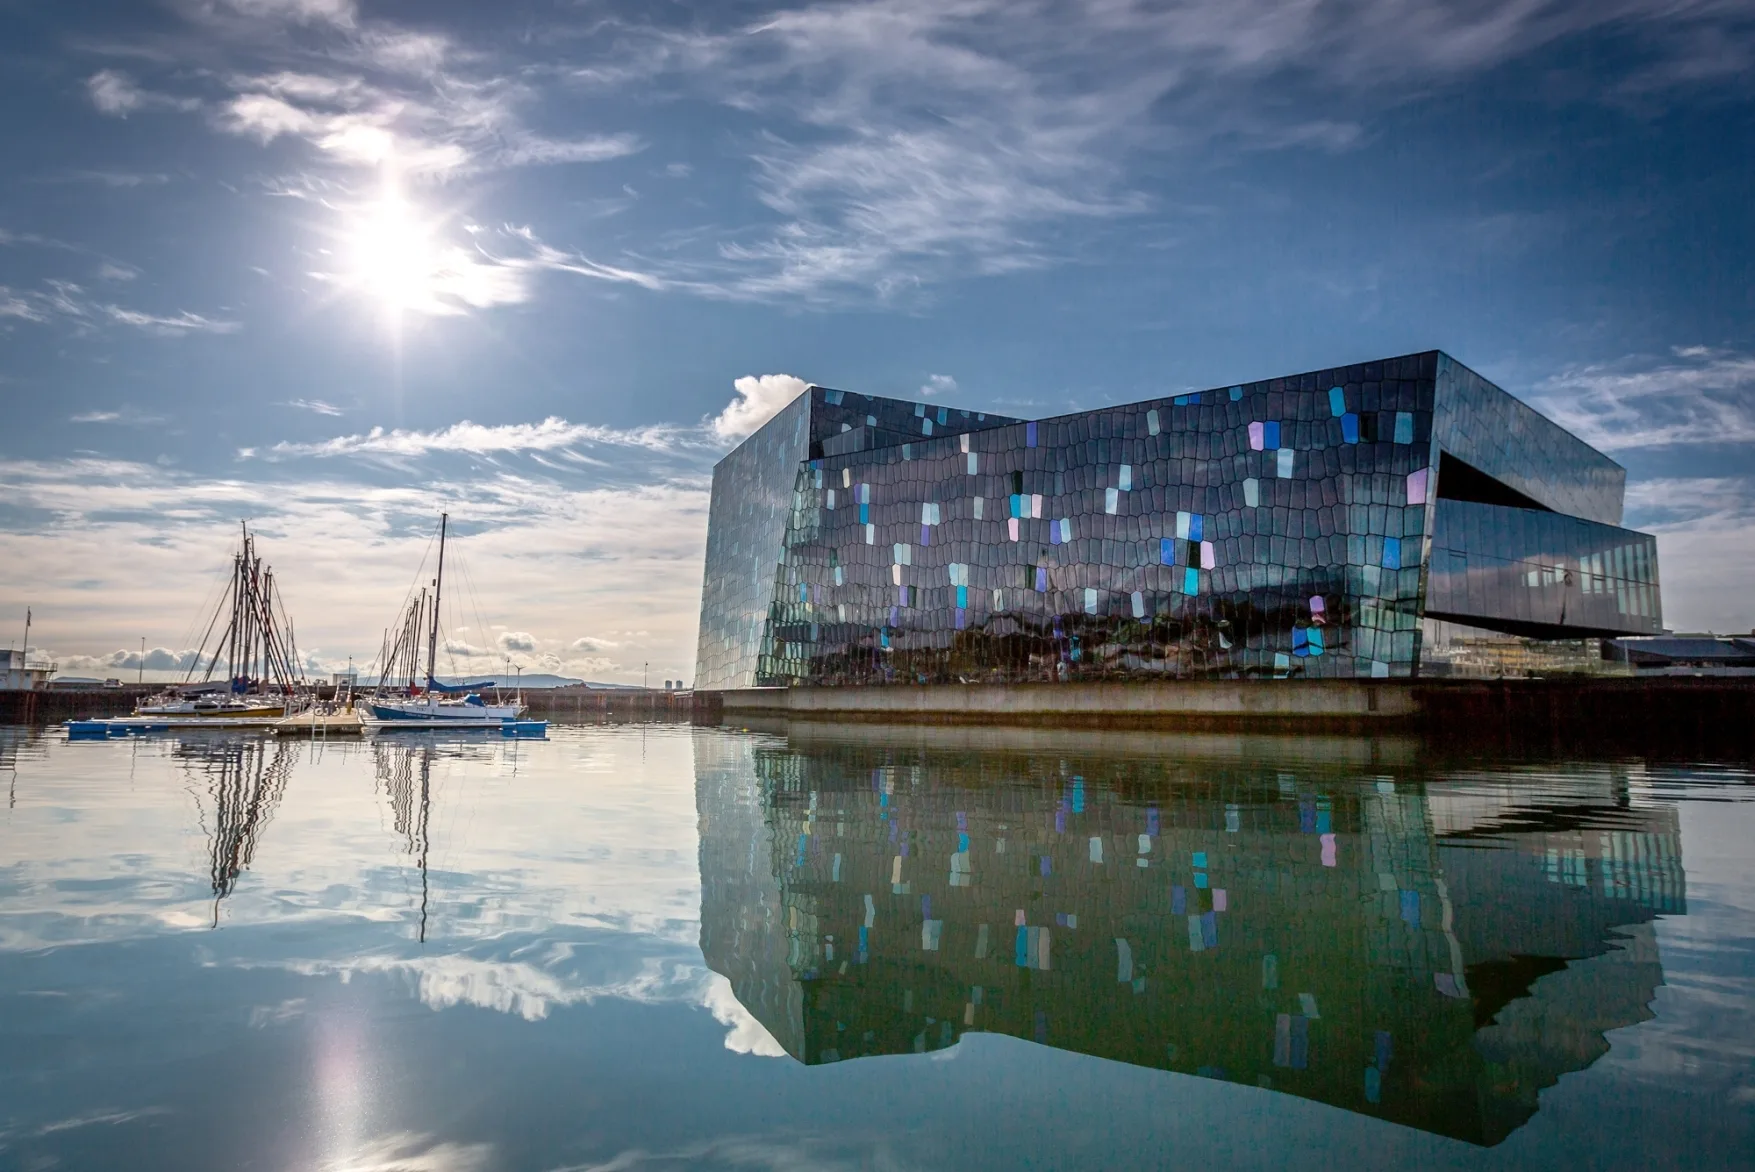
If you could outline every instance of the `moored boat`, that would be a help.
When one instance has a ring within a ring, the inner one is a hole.
[[[245,527],[240,548],[233,557],[229,581],[207,625],[207,631],[181,682],[170,685],[160,694],[138,702],[129,717],[67,722],[70,733],[91,735],[205,727],[263,727],[301,707],[309,697],[284,605],[276,588],[275,573],[256,552],[255,538]],[[214,679],[223,660],[225,676]]]
[[[142,717],[175,717],[224,720],[257,717],[280,717],[286,714],[285,700],[261,695],[220,695],[209,692],[200,692],[190,695],[173,690],[135,705],[134,715]]]
[[[495,686],[492,681],[448,686],[437,681],[435,674],[449,514],[441,514],[437,570],[430,598],[424,589],[411,600],[401,622],[397,641],[383,650],[379,686],[373,695],[355,700],[362,724],[367,730],[500,728],[533,733],[546,728],[546,722],[521,720],[526,709],[519,696],[512,703],[488,702],[481,693]],[[395,664],[411,678],[401,695],[390,694],[384,686]],[[413,678],[419,662],[419,639],[424,636],[426,644],[424,681]]]

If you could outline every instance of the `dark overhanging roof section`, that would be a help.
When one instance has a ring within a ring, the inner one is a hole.
[[[1473,502],[1497,506],[1555,512],[1552,508],[1446,452],[1441,452],[1437,498]]]

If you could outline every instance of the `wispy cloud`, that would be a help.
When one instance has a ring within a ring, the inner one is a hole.
[[[88,78],[86,85],[88,95],[92,103],[101,113],[123,118],[137,111],[153,109],[190,112],[201,108],[199,98],[179,97],[148,91],[142,88],[126,73],[112,69],[103,69]]]
[[[476,456],[558,454],[579,468],[595,463],[575,450],[582,446],[602,446],[689,458],[705,458],[717,449],[751,434],[810,385],[793,375],[744,376],[733,381],[734,397],[719,414],[693,425],[660,423],[634,428],[615,428],[550,416],[538,422],[485,425],[466,420],[435,430],[372,428],[368,431],[308,442],[282,441],[265,450],[241,449],[240,459],[287,460],[301,458],[367,457],[403,460],[448,454]],[[321,401],[295,400],[287,405],[339,416],[341,410]]]
[[[114,189],[127,189],[165,185],[170,182],[170,175],[160,172],[144,172],[101,170],[70,171],[59,177],[44,180],[48,182],[65,182],[94,183]]]
[[[345,413],[343,409],[320,399],[296,399],[287,401],[286,406],[308,411],[325,416],[339,416]]]
[[[344,50],[303,70],[284,69],[227,75],[226,83],[232,92],[217,108],[216,125],[223,130],[267,144],[283,137],[303,139],[330,162],[350,168],[392,168],[398,175],[447,177],[519,166],[600,163],[634,155],[646,148],[640,136],[623,131],[559,138],[538,133],[526,125],[522,111],[536,100],[536,91],[510,74],[472,71],[469,65],[453,61],[449,42],[443,37],[376,26],[356,32]]]
[[[1586,6],[1554,0],[1349,0],[1287,4],[1274,0],[1069,0],[855,0],[783,8],[742,25],[680,32],[665,27],[605,38],[614,54],[579,62],[572,73],[578,84],[610,87],[658,79],[711,96],[762,121],[749,146],[757,195],[779,218],[779,225],[736,233],[699,264],[694,288],[724,296],[817,301],[859,294],[898,298],[947,275],[1005,272],[1069,260],[1078,253],[1061,228],[1136,214],[1160,202],[1129,183],[1129,159],[1222,139],[1246,148],[1345,150],[1365,139],[1362,123],[1385,110],[1585,31],[1623,31],[1651,61],[1689,57],[1701,36],[1746,47],[1755,31],[1745,6],[1708,0],[1610,0]]]
[[[357,23],[358,11],[355,0],[220,0],[225,6],[245,15],[303,23],[326,24],[351,29]]]
[[[209,318],[186,310],[173,315],[158,315],[113,305],[98,305],[97,310],[115,322],[166,336],[178,336],[194,332],[224,334],[236,332],[241,326],[237,322]]]
[[[404,1131],[397,1131],[366,1140],[340,1156],[318,1166],[318,1172],[482,1172],[497,1165],[493,1144],[441,1140],[429,1134]]]
[[[367,432],[310,443],[279,442],[263,454],[270,458],[364,456],[419,457],[437,453],[459,453],[478,456],[498,454],[559,451],[579,445],[599,444],[647,449],[656,452],[669,452],[694,442],[688,429],[662,424],[632,430],[569,422],[553,415],[537,423],[482,425],[465,420],[441,429],[427,431],[374,428]]]
[[[116,324],[167,337],[176,337],[194,333],[226,334],[236,332],[241,325],[234,321],[212,318],[189,311],[166,314],[152,313],[92,298],[83,286],[67,280],[51,279],[35,290],[14,290],[0,285],[0,318],[9,317],[41,324],[58,321],[70,324],[82,331],[89,331],[106,324]]]
[[[1678,348],[1668,357],[1631,356],[1614,363],[1582,366],[1564,371],[1537,385],[1535,398],[1545,412],[1593,446],[1610,451],[1708,444],[1755,444],[1755,354],[1695,346]]]
[[[154,93],[117,69],[100,70],[88,84],[94,104],[119,116],[165,102],[204,111],[217,130],[263,142],[302,140],[318,170],[356,180],[381,173],[450,182],[514,166],[609,163],[647,149],[647,139],[620,127],[575,125],[563,135],[537,129],[562,100],[578,111],[577,91],[643,85],[654,100],[707,98],[739,112],[745,183],[762,210],[737,223],[702,225],[608,261],[553,250],[490,263],[462,248],[445,256],[459,270],[450,294],[428,301],[427,312],[464,312],[522,303],[534,294],[528,272],[547,269],[719,298],[825,305],[856,299],[905,300],[945,279],[1077,262],[1090,232],[1175,201],[1175,183],[1140,183],[1134,163],[1221,141],[1248,150],[1348,151],[1369,138],[1371,121],[1391,108],[1584,33],[1625,38],[1644,101],[1670,87],[1727,83],[1755,40],[1755,21],[1740,0],[1469,0],[1175,0],[828,0],[777,9],[751,21],[742,9],[714,11],[684,29],[561,13],[513,38],[459,40],[373,15],[349,0],[214,0],[182,9],[196,27],[228,44],[233,67],[168,73]]]
[[[0,319],[10,318],[40,323],[48,320],[48,315],[36,298],[16,292],[4,286],[0,286]]]
[[[601,162],[633,155],[645,149],[645,144],[638,136],[631,134],[600,135],[576,139],[553,139],[530,133],[524,133],[517,136],[497,157],[505,166],[541,165]]]
[[[80,424],[117,424],[127,426],[145,426],[159,424],[165,422],[165,416],[143,411],[131,406],[125,406],[117,409],[84,411],[70,416],[69,422]]]
[[[117,1126],[133,1122],[140,1119],[169,1114],[169,1109],[164,1107],[150,1107],[141,1109],[123,1110],[95,1110],[51,1122],[37,1127],[34,1132],[37,1136],[45,1136],[61,1132],[95,1126]]]

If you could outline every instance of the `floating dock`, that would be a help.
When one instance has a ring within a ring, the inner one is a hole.
[[[235,717],[127,716],[113,718],[65,721],[70,735],[88,737],[126,735],[165,731],[270,729],[284,717]]]
[[[272,723],[271,730],[276,735],[343,736],[361,735],[364,729],[359,713],[351,708],[336,712],[321,713],[313,711],[280,718]]]
[[[496,731],[508,736],[541,736],[545,734],[549,723],[545,720],[504,720],[428,719],[390,720],[372,719],[362,722],[362,728],[369,732],[465,732]]]

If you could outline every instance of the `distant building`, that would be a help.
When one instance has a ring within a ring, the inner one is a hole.
[[[1599,671],[1602,639],[1662,632],[1656,541],[1621,526],[1625,469],[1445,353],[1433,351],[1030,421],[811,386],[714,468],[696,676],[705,690],[779,686],[1274,677],[1378,678]]]
[[[1644,675],[1755,675],[1755,630],[1747,636],[1720,636],[1708,634],[1680,634],[1643,638],[1624,638],[1608,641],[1605,645],[1606,658],[1627,666],[1634,673]]]
[[[357,689],[359,685],[359,677],[357,671],[353,672],[338,672],[332,673],[331,682],[334,687],[338,688]]]
[[[57,666],[53,663],[39,659],[33,659],[27,664],[24,651],[12,649],[0,650],[0,690],[36,690],[44,688],[57,671]]]

